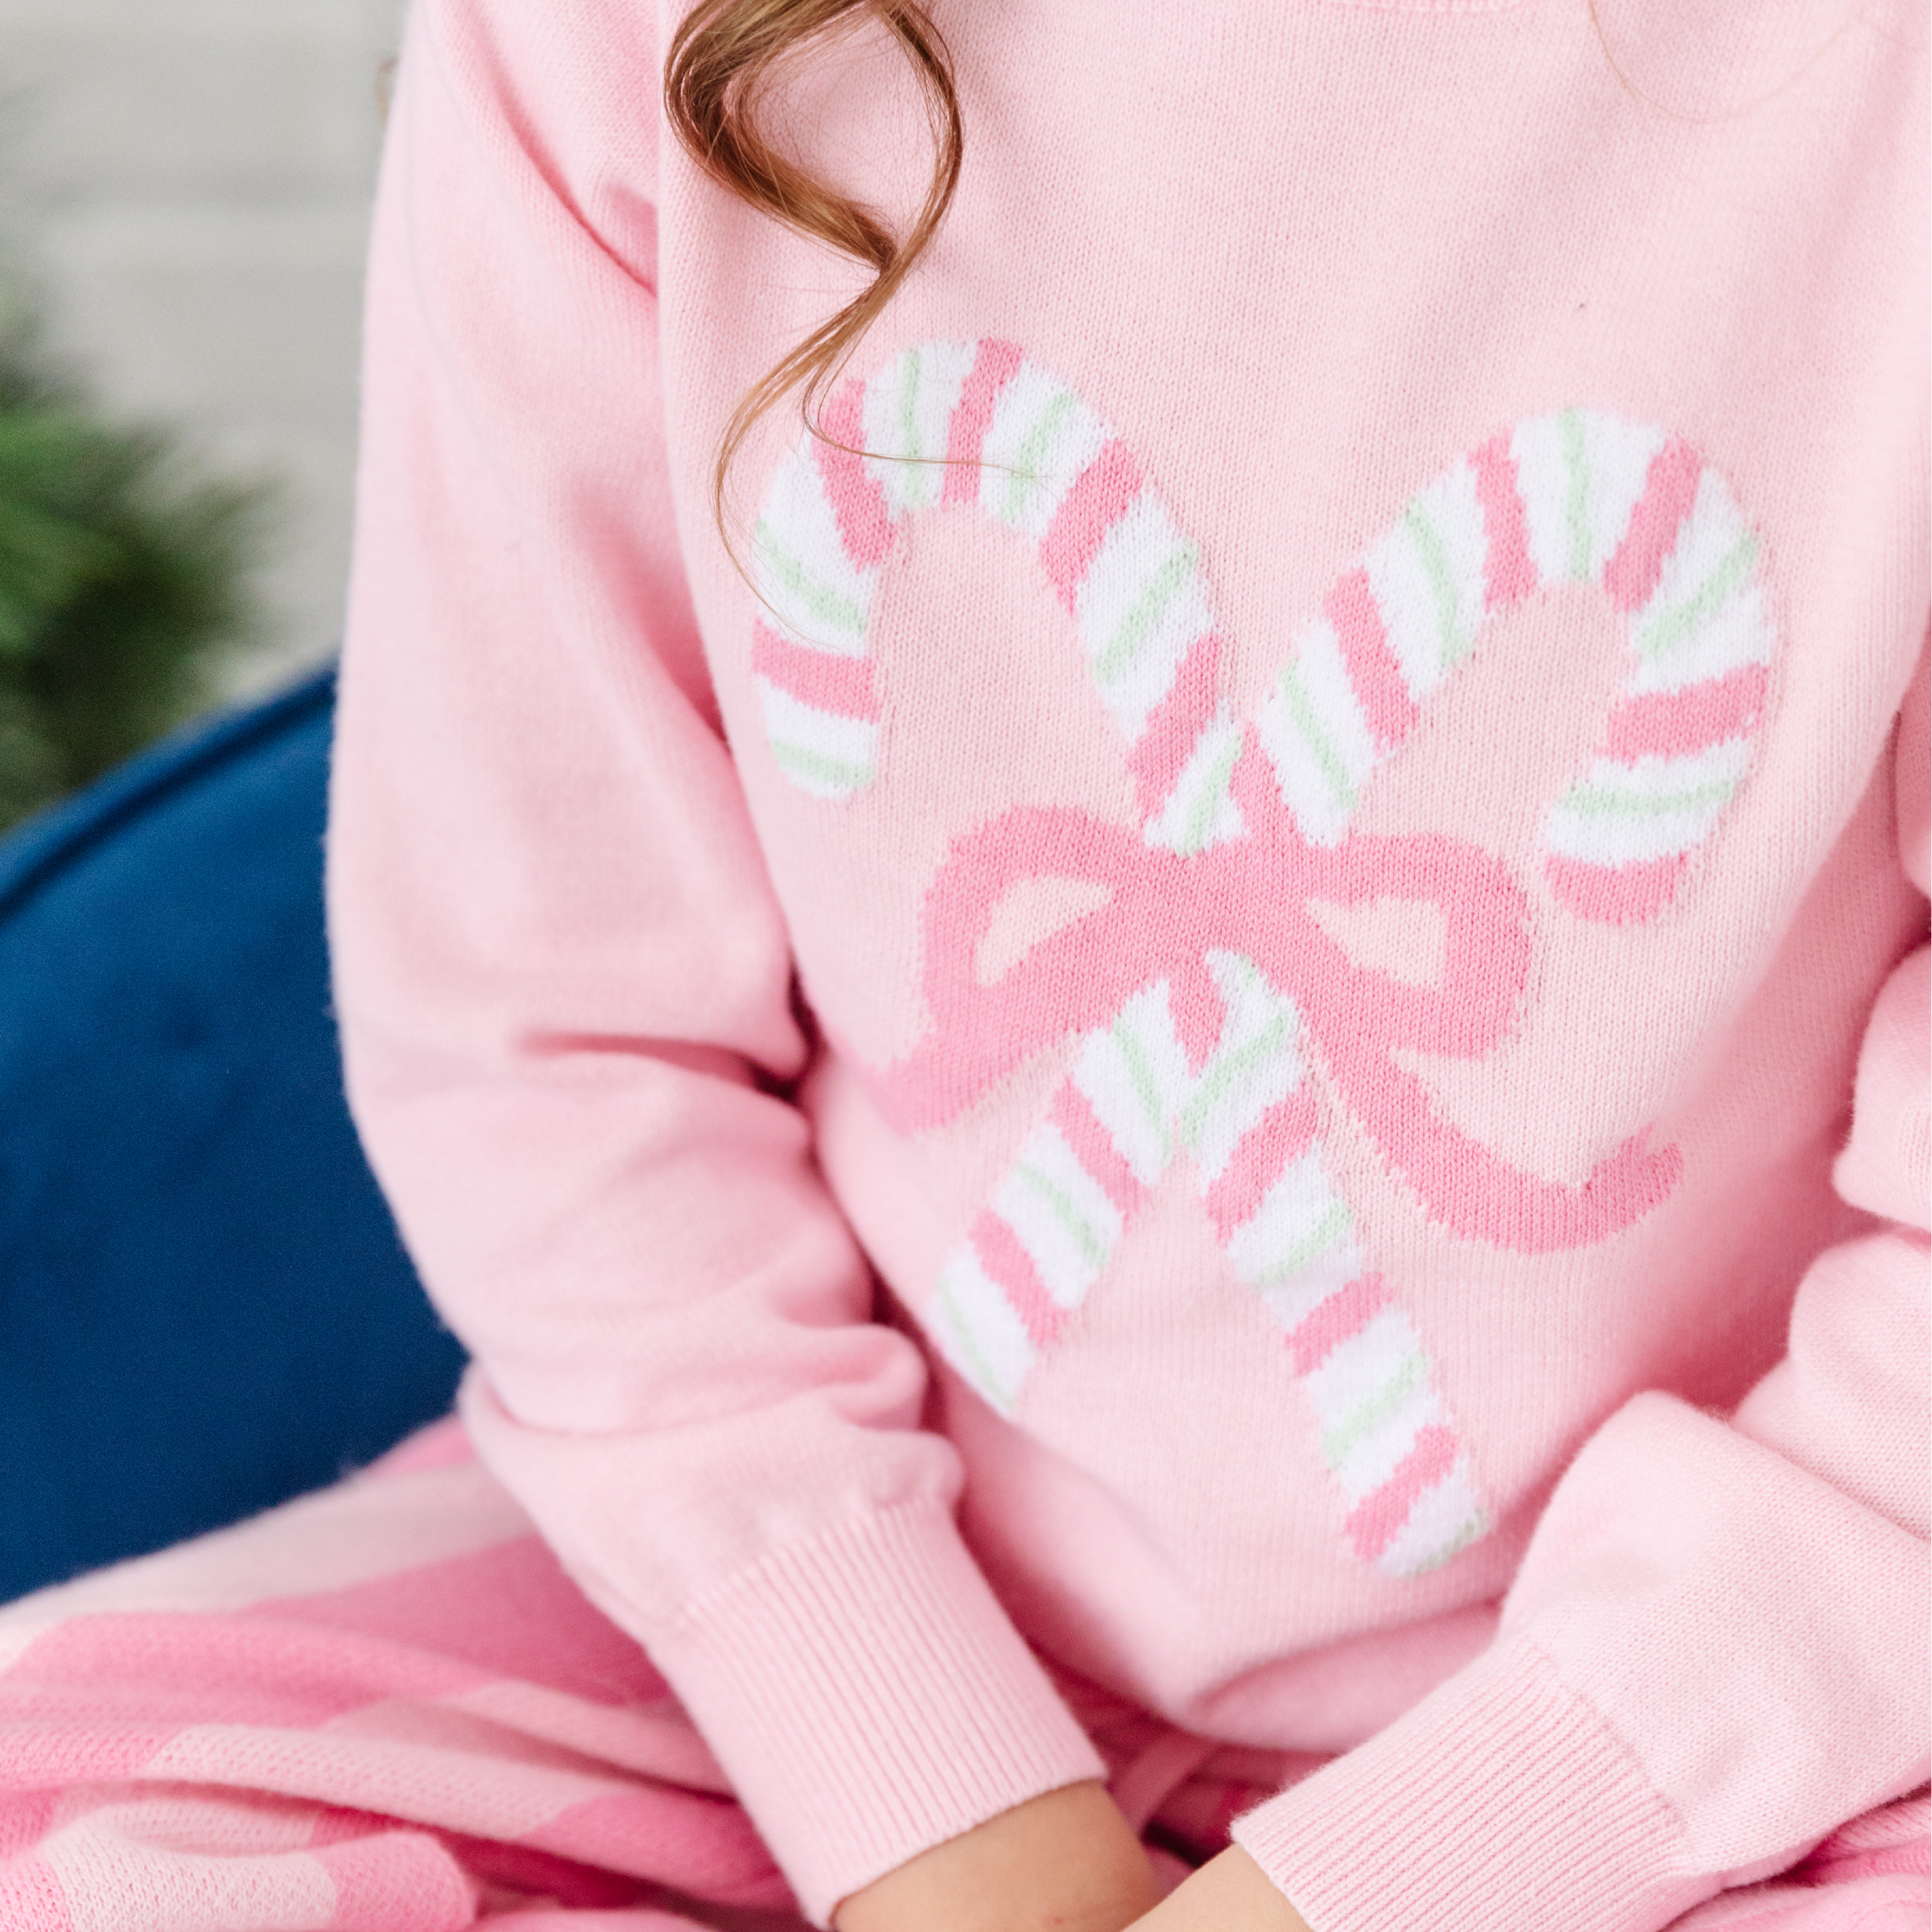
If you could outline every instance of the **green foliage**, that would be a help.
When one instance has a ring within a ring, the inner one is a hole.
[[[165,432],[107,424],[70,388],[40,370],[20,329],[0,338],[0,827],[86,783],[211,701],[222,666],[256,628],[248,575],[258,550],[266,505],[262,488],[194,478]]]

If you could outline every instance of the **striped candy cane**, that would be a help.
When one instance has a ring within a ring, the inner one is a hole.
[[[824,412],[824,438],[803,437],[782,466],[753,536],[753,579],[766,610],[755,625],[753,664],[772,754],[792,782],[818,797],[843,800],[868,786],[874,774],[880,706],[866,650],[872,597],[898,524],[915,509],[975,503],[993,520],[1030,538],[1049,582],[1072,616],[1095,686],[1125,740],[1149,839],[1184,853],[1237,834],[1241,827],[1226,792],[1240,736],[1220,696],[1221,649],[1194,544],[1180,533],[1130,451],[1074,394],[1003,342],[934,343],[908,350],[868,380],[848,384]]]
[[[1253,726],[1288,815],[1306,840],[1339,846],[1372,778],[1496,613],[1555,583],[1594,584],[1628,621],[1632,664],[1593,765],[1548,810],[1544,874],[1557,899],[1582,917],[1614,922],[1648,920],[1668,905],[1744,773],[1774,647],[1753,541],[1723,482],[1679,442],[1607,416],[1571,410],[1528,422],[1480,447],[1417,496],[1300,634]],[[1421,1574],[1486,1532],[1490,1518],[1418,1333],[1365,1260],[1354,1214],[1330,1178],[1297,1004],[1250,957],[1220,950],[1204,957],[1222,1009],[1218,1037],[1189,1054],[1168,980],[1148,983],[1077,1042],[1071,1071],[942,1269],[927,1323],[938,1347],[989,1403],[1012,1414],[1037,1362],[1105,1273],[1146,1195],[1180,1154],[1190,1156],[1231,1268],[1270,1312],[1315,1408],[1354,1549],[1392,1575]],[[1126,748],[1147,846],[1188,855],[1247,831],[1230,788],[1244,740],[1222,697],[1222,646],[1195,545],[1179,531],[1129,448],[1073,392],[1004,342],[922,344],[842,391],[778,470],[754,536],[754,670],[772,754],[794,784],[828,801],[851,798],[874,778],[881,706],[867,650],[872,600],[900,524],[916,510],[970,504],[1030,541]]]
[[[1694,853],[1710,838],[1746,772],[1777,643],[1757,570],[1757,544],[1722,479],[1679,440],[1604,416],[1572,410],[1528,422],[1485,444],[1416,496],[1362,563],[1336,580],[1318,617],[1300,632],[1257,720],[1288,807],[1306,838],[1329,844],[1343,838],[1376,770],[1413,729],[1423,704],[1470,652],[1489,617],[1550,585],[1586,583],[1598,587],[1627,622],[1629,666],[1594,763],[1547,809],[1543,835],[1544,873],[1556,898],[1579,916],[1612,924],[1647,921],[1672,902]]]

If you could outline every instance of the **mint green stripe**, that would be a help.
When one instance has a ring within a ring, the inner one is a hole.
[[[1471,640],[1463,635],[1460,623],[1460,604],[1453,568],[1445,544],[1418,499],[1408,506],[1404,520],[1434,594],[1437,610],[1440,662],[1445,668],[1455,664],[1468,652]]]
[[[1019,1164],[1014,1169],[1015,1176],[1028,1185],[1048,1208],[1074,1241],[1089,1265],[1096,1269],[1105,1263],[1109,1250],[1065,1191],[1048,1176],[1028,1165]]]
[[[1147,1118],[1155,1128],[1164,1162],[1171,1156],[1172,1146],[1158,1086],[1143,1048],[1123,1020],[1117,1021],[1112,1030],[1126,1066],[1129,1076]]]
[[[1003,1387],[986,1358],[983,1354],[958,1304],[942,1274],[938,1282],[939,1300],[956,1339],[980,1384],[1002,1407],[1010,1406],[1013,1393]]]
[[[1250,1286],[1258,1289],[1275,1286],[1288,1279],[1312,1260],[1336,1248],[1349,1232],[1353,1222],[1346,1204],[1337,1200],[1314,1230],[1274,1263]]]
[[[818,618],[862,637],[866,629],[866,614],[857,605],[812,577],[803,564],[782,547],[767,522],[760,519],[754,532],[754,544],[780,584]]]
[[[1641,628],[1636,642],[1641,656],[1654,658],[1670,650],[1724,606],[1753,568],[1757,554],[1757,541],[1754,533],[1747,530],[1701,586],[1693,594]]]
[[[1241,748],[1238,735],[1229,732],[1204,778],[1183,830],[1181,850],[1188,855],[1199,850],[1207,838],[1226,796],[1229,778]]]
[[[1024,508],[1028,492],[1037,483],[1036,467],[1064,421],[1076,405],[1072,393],[1061,389],[1052,396],[1017,454],[1014,472],[1009,479],[1004,520],[1010,524],[1017,521]]]
[[[918,430],[916,408],[921,375],[921,359],[916,348],[908,351],[905,358],[905,377],[901,386],[900,409],[903,458],[917,462],[923,454]]]
[[[1101,686],[1108,686],[1133,664],[1147,636],[1178,590],[1194,571],[1198,554],[1194,544],[1184,541],[1169,556],[1144,588],[1111,640],[1093,662],[1093,675]]]
[[[909,466],[922,466],[926,461],[918,425],[917,407],[922,375],[922,362],[918,349],[907,351],[905,374],[900,388],[900,422],[902,448],[901,460]],[[930,501],[932,476],[920,467],[908,476],[905,487],[909,497],[916,495],[921,502]]]
[[[795,776],[818,779],[825,784],[849,790],[857,790],[872,782],[873,766],[854,764],[776,738],[770,741],[774,758],[782,769]]]
[[[1334,797],[1345,813],[1353,811],[1358,794],[1338,752],[1322,725],[1310,697],[1300,680],[1298,663],[1291,662],[1280,673],[1277,685],[1300,734],[1315,756]]]
[[[1584,818],[1604,817],[1640,818],[1662,816],[1689,809],[1720,806],[1728,802],[1736,788],[1736,781],[1726,780],[1673,792],[1652,794],[1629,793],[1580,784],[1572,788],[1559,806]]]
[[[1277,1016],[1253,1041],[1216,1054],[1203,1073],[1200,1086],[1183,1117],[1183,1139],[1191,1144],[1207,1112],[1217,1104],[1233,1082],[1269,1055],[1280,1055],[1292,1037],[1286,1019]]]
[[[1394,1376],[1372,1397],[1342,1422],[1324,1433],[1321,1439],[1321,1451],[1330,1468],[1338,1468],[1346,1455],[1364,1436],[1386,1419],[1426,1378],[1426,1362],[1418,1353],[1407,1357]]]
[[[1558,418],[1568,478],[1567,521],[1570,544],[1568,575],[1572,580],[1585,581],[1591,574],[1592,539],[1588,524],[1588,476],[1586,439],[1581,413],[1574,409],[1564,411]]]

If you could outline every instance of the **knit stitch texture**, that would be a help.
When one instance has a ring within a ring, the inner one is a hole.
[[[1237,1832],[1319,1932],[1645,1932],[1768,1873],[1926,1779],[1927,67],[1923,8],[1798,0],[1473,6],[941,3],[968,134],[958,198],[933,249],[832,386],[814,428],[775,410],[740,451],[718,530],[710,466],[736,398],[859,282],[711,183],[650,119],[671,8],[422,0],[403,60],[372,257],[361,507],[331,831],[331,914],[352,1103],[425,1281],[476,1358],[463,1412],[479,1452],[600,1610],[646,1646],[812,1916],[909,1856],[1099,1764],[1063,1688],[1074,1677],[1204,1741],[1276,1753],[1302,1773]],[[926,130],[911,82],[863,34],[804,62],[778,109],[823,165],[888,211],[922,178]]]

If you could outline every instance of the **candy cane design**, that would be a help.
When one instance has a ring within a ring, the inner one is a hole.
[[[1330,588],[1322,618],[1303,632],[1258,722],[1290,808],[1306,836],[1328,844],[1342,836],[1373,770],[1406,736],[1426,698],[1472,650],[1487,617],[1554,584],[1593,583],[1628,620],[1632,664],[1594,765],[1549,808],[1544,830],[1544,871],[1556,898],[1582,918],[1617,923],[1647,921],[1676,896],[1691,856],[1710,836],[1744,775],[1776,643],[1756,571],[1757,545],[1723,480],[1682,442],[1608,417],[1573,410],[1527,422],[1485,444],[1416,497],[1365,560]]]
[[[803,438],[779,472],[753,538],[753,579],[776,623],[756,625],[753,664],[773,755],[792,781],[818,797],[844,799],[872,782],[880,706],[865,652],[872,596],[899,521],[916,508],[976,502],[995,520],[1032,538],[1054,587],[1073,615],[1097,688],[1126,742],[1150,838],[1182,850],[1234,832],[1224,794],[1240,736],[1220,704],[1220,652],[1193,546],[1180,535],[1129,451],[1077,398],[1003,342],[936,344],[910,349],[872,380],[843,388],[824,414],[824,440]]]
[[[1028,538],[1073,624],[1094,685],[1124,738],[1141,815],[1137,834],[1066,812],[1022,807],[956,842],[926,902],[926,993],[936,1025],[912,1058],[874,1082],[886,1112],[908,1130],[948,1120],[1034,1052],[1072,1039],[1071,1070],[941,1271],[927,1324],[938,1347],[986,1400],[1012,1414],[1033,1368],[1101,1278],[1150,1189],[1185,1154],[1232,1268],[1277,1323],[1316,1412],[1354,1550],[1391,1575],[1421,1574],[1486,1532],[1486,1508],[1417,1330],[1367,1261],[1354,1215],[1332,1180],[1311,1057],[1439,1220],[1462,1234],[1530,1252],[1588,1244],[1639,1219],[1675,1186],[1679,1156],[1634,1138],[1574,1189],[1522,1174],[1436,1115],[1425,1090],[1390,1057],[1401,1045],[1480,1058],[1504,1036],[1528,968],[1528,898],[1500,860],[1439,836],[1374,839],[1352,827],[1359,800],[1493,615],[1552,584],[1594,584],[1628,622],[1632,664],[1593,764],[1548,809],[1542,843],[1549,889],[1576,916],[1616,924],[1649,920],[1669,905],[1745,772],[1774,647],[1752,538],[1720,478],[1663,433],[1576,410],[1526,422],[1451,466],[1330,590],[1251,724],[1232,718],[1222,694],[1222,646],[1198,560],[1125,446],[1078,398],[1006,343],[925,344],[843,390],[780,469],[756,532],[754,668],[772,754],[794,784],[836,802],[873,782],[881,708],[866,648],[872,597],[900,524],[916,510],[971,503]],[[1355,969],[1304,910],[1310,897],[1356,904],[1383,895],[1436,902],[1448,928],[1443,985],[1419,990]],[[1006,886],[1048,874],[1104,883],[1108,903],[1042,943],[992,988],[974,979],[974,947]]]

